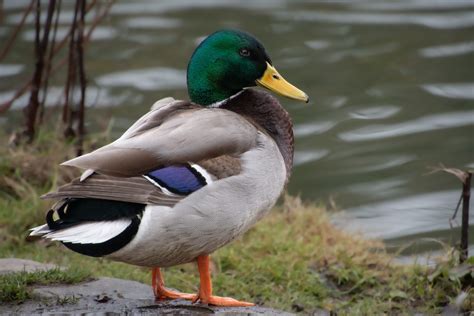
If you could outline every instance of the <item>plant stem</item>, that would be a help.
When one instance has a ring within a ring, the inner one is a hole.
[[[467,171],[465,180],[463,183],[463,190],[462,197],[463,195],[462,214],[461,236],[460,257],[460,263],[464,262],[468,257],[468,237],[469,219],[469,215],[470,193],[471,185],[472,173]]]

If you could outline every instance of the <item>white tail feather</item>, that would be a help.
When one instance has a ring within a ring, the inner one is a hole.
[[[30,229],[31,233],[30,232],[29,236],[42,236],[46,234],[51,232],[47,224],[44,224]]]
[[[40,234],[45,238],[57,241],[84,244],[96,244],[105,242],[115,237],[125,230],[131,223],[131,219],[119,219],[112,221],[86,222],[67,228],[55,231],[51,231]],[[37,233],[36,229],[48,225],[44,225],[33,229],[30,235],[35,236],[33,233]]]

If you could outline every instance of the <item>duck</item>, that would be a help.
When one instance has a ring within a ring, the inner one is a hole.
[[[59,242],[72,251],[88,256],[105,258],[151,269],[152,287],[156,300],[183,299],[207,305],[241,307],[255,304],[213,294],[210,268],[210,255],[246,232],[272,208],[282,193],[291,175],[294,151],[293,125],[289,114],[270,92],[308,103],[308,95],[284,79],[274,66],[262,43],[248,32],[232,29],[224,29],[211,34],[200,43],[191,56],[187,69],[187,87],[190,100],[176,100],[170,97],[158,101],[116,140],[91,152],[67,161],[60,165],[83,169],[82,176],[41,197],[56,200],[46,215],[46,223],[31,229],[30,236]],[[166,287],[161,269],[190,262],[197,262],[200,282],[197,294],[183,293]]]

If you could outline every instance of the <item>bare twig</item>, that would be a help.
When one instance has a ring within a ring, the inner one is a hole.
[[[5,43],[6,43],[1,52],[0,53],[0,61],[3,60],[10,50],[25,22],[33,7],[35,3],[35,0],[32,0],[29,5],[25,10],[19,24],[16,26],[13,32],[9,38]]]
[[[77,25],[77,18],[79,11],[79,1],[76,1],[76,4],[74,12],[73,20],[71,24],[69,48],[68,61],[68,73],[66,82],[65,87],[65,98],[63,107],[62,118],[63,122],[66,126],[64,131],[64,135],[67,139],[74,136],[74,132],[72,128],[72,113],[71,106],[72,96],[74,92],[76,73],[75,36]]]
[[[454,228],[453,221],[454,223],[460,206],[463,200],[463,195],[462,192],[455,209],[453,216],[449,219],[450,228],[452,229]]]
[[[45,105],[47,97],[47,93],[49,80],[51,73],[52,62],[53,56],[53,49],[56,39],[60,13],[61,9],[61,0],[58,0],[56,7],[56,16],[53,28],[53,35],[50,42],[49,49],[49,53],[47,59],[45,60],[45,64],[46,72],[42,84],[43,92],[42,99],[40,103],[39,114],[39,124],[41,124],[43,120],[44,110]]]
[[[77,156],[82,155],[83,151],[84,125],[85,99],[86,80],[84,66],[83,42],[84,38],[84,33],[85,4],[85,0],[78,0],[80,3],[80,20],[77,41],[77,55],[79,75],[80,92],[80,96],[78,116],[78,122],[77,133],[78,137],[77,142]]]
[[[462,215],[461,238],[461,244],[460,263],[464,262],[468,257],[468,238],[469,216],[470,192],[471,186],[472,172],[466,172],[466,178],[463,184],[463,202]]]
[[[32,87],[30,95],[29,103],[24,110],[25,118],[25,129],[24,133],[26,136],[28,141],[32,140],[34,133],[34,125],[35,121],[33,117],[38,107],[38,100],[39,88],[41,81],[41,74],[43,66],[43,61],[40,42],[40,29],[41,7],[40,0],[36,0],[35,33],[35,55],[36,61],[35,70],[32,81]]]
[[[35,26],[36,30],[35,35],[35,46],[36,64],[32,82],[32,87],[29,104],[25,109],[25,129],[24,133],[28,142],[32,141],[35,133],[35,127],[37,111],[39,106],[39,98],[38,100],[39,91],[42,80],[42,76],[44,65],[44,56],[47,49],[50,28],[55,8],[56,0],[51,0],[48,7],[47,18],[45,23],[44,34],[40,43],[40,32],[41,26],[40,24],[41,8],[40,0],[37,0],[36,5],[36,17]]]
[[[451,221],[455,219],[455,218],[462,201],[462,210],[461,231],[460,254],[459,259],[461,263],[465,261],[468,257],[468,239],[469,217],[469,212],[470,196],[472,173],[471,171],[464,171],[459,169],[453,168],[448,168],[441,164],[440,163],[439,167],[431,168],[434,172],[443,171],[453,175],[461,181],[463,186],[461,196],[458,202],[453,215],[449,220],[451,226]]]
[[[93,31],[102,20],[106,17],[112,6],[115,2],[115,0],[110,0],[107,4],[106,8],[98,15],[94,19],[87,33],[84,37],[83,46],[86,47],[90,40]],[[6,112],[13,104],[17,100],[30,90],[32,84],[32,80],[30,79],[18,90],[11,99],[1,104],[0,105],[0,114]],[[54,48],[52,56],[55,57],[70,37],[72,29],[70,29],[69,32]],[[51,75],[55,73],[65,65],[68,60],[68,56],[63,58],[53,66],[50,72]],[[86,8],[86,13],[88,13],[97,2],[97,0],[93,0]]]
[[[70,37],[73,30],[70,28],[68,32],[63,39],[59,42],[57,44],[54,48],[53,53],[53,55],[56,55],[64,46],[68,41]],[[94,0],[87,6],[86,10],[86,14],[96,5],[97,1],[98,0]]]
[[[17,100],[30,90],[32,86],[32,80],[30,79],[18,90],[16,92],[11,99],[1,104],[0,105],[0,114],[6,112],[13,104]],[[72,29],[70,29],[68,33],[60,42],[56,44],[52,50],[52,56],[50,60],[49,56],[45,64],[47,68],[51,68],[47,63],[52,61],[52,57],[56,56],[63,47],[65,43],[67,43],[69,38],[71,34]],[[54,66],[50,72],[50,74],[57,72],[60,68],[66,64],[67,58],[64,58]],[[97,0],[93,0],[86,8],[86,13],[90,11],[97,2]],[[36,1],[37,0],[32,0],[29,9],[30,12],[32,8]],[[21,23],[23,23],[27,16],[26,11]],[[16,35],[11,37],[12,44],[16,38]],[[8,50],[4,49],[6,56]],[[19,29],[15,32],[18,33]],[[101,21],[97,21],[98,24]],[[88,40],[90,36],[88,36],[87,39]]]
[[[458,211],[462,201],[463,201],[463,194],[461,194],[461,195],[456,206],[455,211],[452,217],[451,216],[451,220],[454,220],[456,218],[457,214]]]
[[[104,10],[99,14],[95,17],[85,37],[85,42],[89,42],[90,38],[92,34],[95,29],[99,24],[108,14],[112,6],[115,2],[117,0],[110,0],[107,4]]]

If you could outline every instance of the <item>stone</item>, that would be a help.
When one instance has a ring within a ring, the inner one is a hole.
[[[209,314],[232,315],[294,315],[290,313],[260,306],[236,308],[222,308],[193,303],[184,300],[162,301],[156,303],[151,286],[134,281],[105,277],[94,280],[71,285],[60,284],[44,286],[33,286],[32,291],[32,299],[20,304],[4,304],[0,306],[0,315],[9,314],[62,314],[99,314],[116,315],[127,314],[154,315],[159,314],[200,315]],[[34,261],[18,259],[0,259],[1,271],[15,272],[44,270],[57,267],[53,265],[45,265]]]
[[[48,270],[58,268],[58,266],[51,264],[40,263],[35,261],[23,259],[11,258],[0,259],[0,274],[3,274],[19,272],[33,272],[43,270]]]

